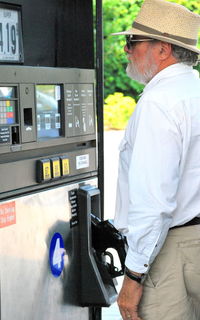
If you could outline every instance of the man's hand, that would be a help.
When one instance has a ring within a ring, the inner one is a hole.
[[[121,315],[122,315],[123,320],[143,320],[139,317],[138,312],[138,307],[140,300],[142,296],[143,286],[137,282],[125,276],[124,279],[123,285],[120,292],[117,300]]]

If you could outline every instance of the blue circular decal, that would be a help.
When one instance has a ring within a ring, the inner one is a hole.
[[[65,256],[64,242],[62,237],[59,233],[55,233],[52,238],[51,241],[50,245],[49,258],[50,266],[52,274],[56,277],[59,277],[64,267],[64,254]]]

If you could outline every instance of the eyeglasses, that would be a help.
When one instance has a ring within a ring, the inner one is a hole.
[[[134,35],[127,35],[126,38],[126,45],[129,50],[132,49],[130,48],[137,44],[137,42],[143,42],[154,41],[154,39],[140,39],[134,38]]]

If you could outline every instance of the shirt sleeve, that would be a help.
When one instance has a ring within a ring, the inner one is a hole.
[[[127,220],[128,228],[127,238],[129,246],[125,264],[130,269],[134,271],[143,273],[147,272],[151,264],[160,250],[164,242],[172,220],[173,213],[177,206],[176,199],[176,195],[179,182],[181,151],[181,134],[178,126],[170,113],[159,107],[152,101],[142,105],[135,123],[134,133],[131,124],[127,130],[127,135],[128,143],[131,143],[132,153],[128,172],[129,200]]]

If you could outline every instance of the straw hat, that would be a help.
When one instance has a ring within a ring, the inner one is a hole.
[[[143,36],[168,42],[190,50],[200,54],[200,49],[197,48],[198,35],[198,31],[200,27],[200,16],[190,11],[183,6],[163,0],[145,0],[142,6],[140,11],[132,25],[132,28],[126,31],[112,34],[113,35],[134,35]]]

